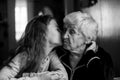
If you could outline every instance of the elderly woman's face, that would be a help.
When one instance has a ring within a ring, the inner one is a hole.
[[[49,24],[48,27],[48,34],[47,32],[48,36],[49,42],[54,45],[60,45],[61,43],[60,37],[60,33],[58,27],[56,26],[58,26],[55,20],[53,19],[52,19]]]
[[[85,38],[83,34],[79,32],[77,27],[76,26],[71,24],[65,23],[64,28],[65,30],[63,40],[64,38],[64,42],[63,45],[64,43],[64,48],[71,51],[72,52],[73,52],[79,49],[83,51],[84,51],[85,47],[84,48],[85,44]]]

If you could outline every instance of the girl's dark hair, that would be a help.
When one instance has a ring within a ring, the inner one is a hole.
[[[27,25],[23,36],[18,43],[18,48],[16,50],[16,54],[23,52],[26,52],[28,57],[27,58],[27,62],[26,71],[29,72],[37,72],[40,66],[40,64],[42,60],[43,57],[44,59],[45,55],[46,37],[46,33],[48,28],[47,27],[49,23],[53,17],[52,17],[48,15],[43,15],[41,16],[37,16],[30,21]],[[21,72],[25,71],[25,69],[21,69],[23,70]]]

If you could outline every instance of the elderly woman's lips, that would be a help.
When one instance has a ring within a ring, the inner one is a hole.
[[[68,40],[64,40],[64,44],[70,44]]]

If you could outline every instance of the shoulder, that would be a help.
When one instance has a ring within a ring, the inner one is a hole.
[[[26,52],[22,52],[18,53],[15,57],[15,58],[26,59],[28,56]]]
[[[90,50],[88,51],[87,51],[84,57],[86,62],[86,66],[88,67],[89,66],[93,66],[97,65],[101,63],[101,58],[100,57],[96,55],[97,54],[93,52],[95,51]]]
[[[112,59],[110,54],[103,49],[104,48],[99,47],[97,53],[98,56],[100,57],[104,64],[111,66],[113,66],[113,64]]]
[[[91,58],[90,58],[87,63],[86,66],[88,67],[93,66],[96,67],[94,66],[98,66],[102,65],[100,57],[96,56]]]
[[[19,53],[12,59],[11,60],[9,63],[10,65],[12,63],[13,65],[13,63],[17,65],[21,65],[25,63],[26,63],[27,57],[27,53],[26,52],[23,52]]]
[[[111,58],[110,54],[103,49],[104,48],[98,47],[98,49],[96,53],[98,54],[98,56],[102,57]]]
[[[94,75],[98,76],[102,78],[103,75],[103,78],[107,78],[105,79],[110,78],[111,78],[113,74],[113,66],[111,58],[109,54],[108,52],[107,54],[106,50],[105,52],[103,48],[99,48],[97,52],[96,51],[95,56],[90,57],[88,60],[87,65],[89,71],[90,69],[90,74],[91,72],[95,74]],[[100,75],[97,75],[98,74]]]
[[[51,51],[59,57],[59,58],[65,54],[66,53],[65,49],[61,46],[57,46],[59,47],[56,47]]]
[[[105,66],[113,67],[113,64],[112,59],[109,53],[106,52],[103,48],[99,47],[98,48],[98,49],[96,53],[92,51],[88,51],[87,54],[88,55],[86,55],[88,60],[87,61],[87,65],[96,65],[94,66],[98,65]]]

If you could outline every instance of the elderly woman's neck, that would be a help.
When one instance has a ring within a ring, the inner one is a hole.
[[[84,53],[86,46],[87,45],[84,45],[80,46],[76,48],[73,50],[70,51],[74,54],[76,54],[80,55]]]

